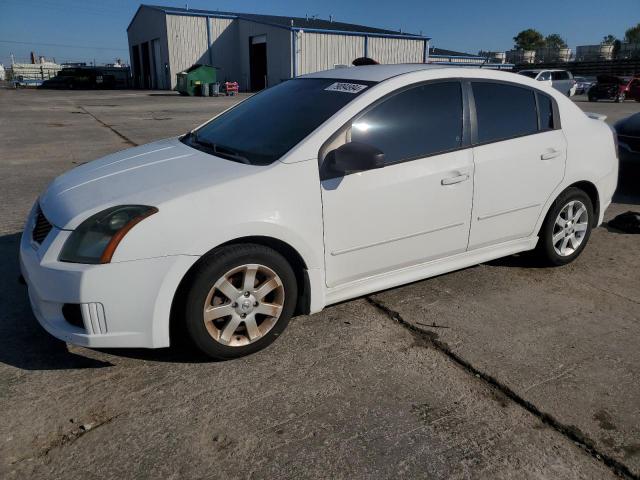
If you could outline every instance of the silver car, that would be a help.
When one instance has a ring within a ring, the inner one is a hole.
[[[575,95],[576,91],[576,82],[571,72],[565,70],[547,69],[530,69],[528,70],[523,70],[518,73],[540,81],[546,82],[562,93],[569,97]]]

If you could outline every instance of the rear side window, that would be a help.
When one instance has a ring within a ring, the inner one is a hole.
[[[476,110],[478,143],[487,143],[536,133],[538,129],[538,119],[534,92],[530,89],[504,84],[484,82],[473,82],[472,86]]]
[[[543,131],[553,130],[555,127],[553,109],[553,103],[552,99],[548,96],[541,93],[537,93],[538,108],[540,123],[540,130]]]
[[[393,96],[374,107],[352,123],[351,141],[366,143],[383,151],[387,163],[393,163],[414,158],[419,158],[459,148],[462,144],[463,114],[461,86],[459,82],[445,82],[447,83],[426,84],[406,90]]]
[[[569,76],[567,72],[563,71],[556,71],[552,72],[552,80],[565,80],[569,79]]]

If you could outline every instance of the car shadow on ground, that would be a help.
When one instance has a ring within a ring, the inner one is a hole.
[[[20,233],[0,236],[0,263],[3,273],[0,277],[0,290],[3,294],[0,298],[0,362],[23,370],[47,370],[101,368],[111,366],[110,363],[97,360],[69,352],[65,343],[56,339],[45,332],[40,326],[31,311],[28,298],[26,286],[19,282],[18,248],[20,237]]]
[[[0,363],[24,370],[44,370],[89,369],[111,367],[114,363],[96,359],[70,351],[66,343],[55,338],[46,332],[38,323],[31,310],[28,298],[27,287],[19,282],[18,248],[20,239],[20,233],[0,236],[0,264],[3,268],[0,277],[0,334]],[[196,363],[211,361],[183,343],[174,347],[156,350],[138,349],[107,349],[94,351],[121,357],[153,361],[181,363]]]

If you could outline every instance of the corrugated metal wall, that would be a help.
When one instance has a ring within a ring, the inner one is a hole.
[[[219,68],[218,73],[218,81],[240,81],[240,66],[238,36],[238,25],[237,20],[233,19],[217,18],[209,18],[210,26],[211,41],[212,45],[210,54],[211,58],[211,64]]]
[[[176,74],[186,69],[195,63],[209,63],[207,51],[208,50],[206,17],[166,15],[167,32],[169,52],[169,60],[171,80],[171,88],[174,88],[176,84]]]
[[[291,33],[288,29],[280,28],[240,19],[238,24],[239,38],[238,42],[240,55],[240,78],[236,80],[240,83],[240,88],[245,90],[248,89],[250,68],[249,61],[249,43],[251,37],[262,35],[266,35],[267,51],[267,66],[268,86],[272,86],[277,84],[284,80],[291,78],[292,74],[291,67]]]
[[[350,65],[353,60],[364,55],[364,37],[357,36],[300,32],[296,32],[297,68],[297,74],[300,75],[333,68],[337,65]]]
[[[139,11],[128,31],[130,49],[133,55],[133,46],[149,42],[160,49],[153,54],[158,80],[154,88],[174,88],[176,84],[176,74],[196,63],[212,64],[219,68],[219,80],[238,81],[242,90],[248,89],[250,69],[249,60],[249,44],[251,37],[265,35],[267,45],[267,60],[268,86],[272,86],[293,76],[292,34],[296,36],[296,74],[300,75],[333,68],[337,65],[350,65],[354,59],[365,55],[365,37],[360,35],[345,35],[298,31],[294,33],[287,29],[241,19],[166,14],[144,6]],[[367,36],[367,55],[381,63],[423,62],[425,40],[401,39]],[[209,25],[209,38],[207,31]]]
[[[401,39],[381,37],[368,37],[368,56],[382,64],[413,63],[422,63],[424,59],[424,40]]]
[[[154,44],[160,51],[156,54],[159,61],[159,65],[153,64],[153,71],[157,72],[154,81],[154,88],[164,89],[169,87],[170,82],[169,71],[164,66],[170,64],[168,49],[167,35],[165,17],[164,13],[148,8],[141,8],[136,16],[127,32],[132,69],[134,64],[133,55],[133,46],[140,45],[145,42],[149,42],[158,41]],[[134,78],[140,75],[140,72],[131,71]],[[138,48],[139,56],[138,60],[142,62],[140,55],[141,48]]]

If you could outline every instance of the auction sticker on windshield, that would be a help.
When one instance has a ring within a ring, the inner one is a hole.
[[[327,91],[336,91],[355,94],[358,93],[367,88],[367,85],[351,83],[336,82],[324,89]]]

